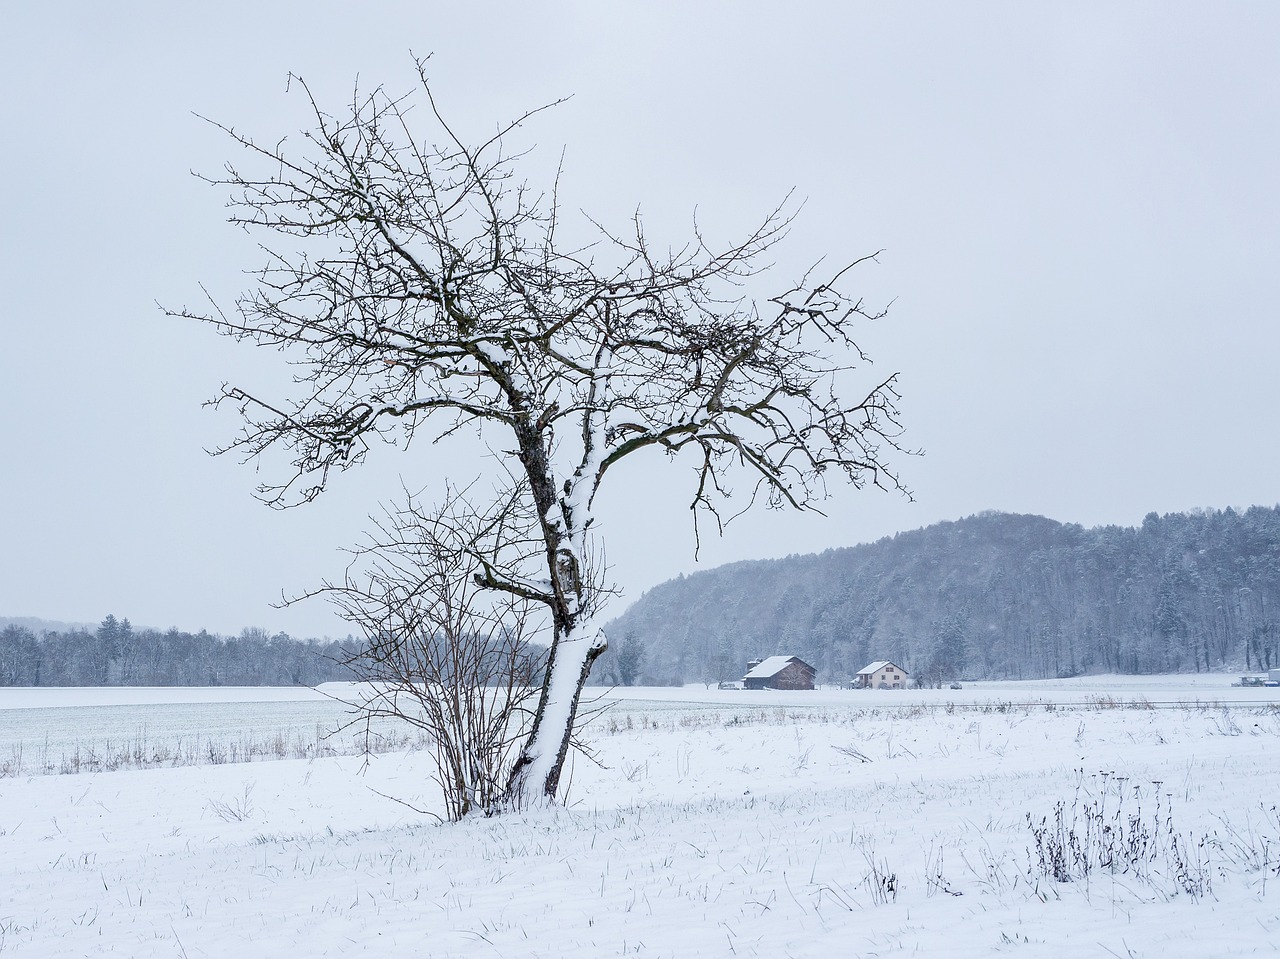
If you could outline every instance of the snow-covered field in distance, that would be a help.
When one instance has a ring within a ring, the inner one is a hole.
[[[1274,955],[1280,934],[1279,690],[1231,688],[1232,675],[1099,678],[900,692],[749,693],[698,688],[615,690],[587,733],[600,762],[575,761],[566,806],[443,826],[415,810],[438,809],[428,758],[422,751],[108,772],[0,778],[0,956],[256,956],[767,957],[885,956],[1186,957]],[[62,697],[7,710],[0,694],[0,733],[21,714],[76,716],[75,691],[33,691]],[[92,708],[174,706],[165,693],[147,689]],[[263,705],[236,691],[232,712]]]
[[[349,754],[364,747],[358,730],[339,730],[354,717],[350,704],[362,698],[359,683],[329,683],[315,687],[182,687],[0,688],[0,773],[108,769],[259,758],[295,758],[336,753]],[[583,698],[584,717],[603,707],[602,717],[668,710],[733,712],[778,707],[793,710],[857,708],[912,709],[921,706],[1001,704],[1080,704],[1112,699],[1128,704],[1138,702],[1160,708],[1202,702],[1280,703],[1280,689],[1232,686],[1239,676],[1218,673],[1168,676],[1098,676],[1069,679],[965,683],[961,689],[768,691],[724,690],[699,684],[677,687],[587,688]],[[392,728],[381,724],[379,730],[391,736]]]
[[[0,687],[0,710],[10,709],[91,706],[274,702],[312,702],[328,700],[325,690],[331,687],[340,690],[350,684],[326,684],[320,687],[234,687],[228,686],[204,687]]]
[[[725,690],[694,683],[681,687],[587,687],[584,697],[626,701],[672,702],[691,705],[804,705],[815,706],[865,704],[849,697],[874,695],[878,705],[944,702],[967,703],[993,700],[1043,702],[1085,701],[1094,696],[1143,697],[1173,702],[1218,699],[1261,702],[1280,701],[1280,689],[1233,686],[1241,678],[1235,672],[1167,675],[1104,675],[1044,680],[1011,680],[963,683],[961,689],[853,690],[829,688],[800,692]],[[352,699],[359,684],[333,682],[314,687],[0,687],[0,709],[177,704],[227,704],[265,702],[340,702]]]

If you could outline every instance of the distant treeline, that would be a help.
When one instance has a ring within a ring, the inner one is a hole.
[[[261,629],[247,629],[234,639],[202,631],[195,634],[178,630],[133,629],[128,620],[108,615],[94,631],[82,628],[39,632],[22,625],[9,625],[0,632],[0,686],[258,686],[315,685],[323,682],[352,679],[352,674],[342,663],[350,658],[354,642],[299,640],[282,632],[272,635]]]
[[[596,666],[596,681],[619,681],[618,650],[643,648],[640,682],[667,683],[740,678],[748,660],[775,654],[798,655],[818,669],[820,682],[846,681],[872,660],[892,659],[926,684],[961,678],[1044,678],[1095,672],[1142,673],[1280,667],[1280,508],[1148,514],[1141,527],[1086,528],[1034,516],[987,513],[902,534],[871,544],[776,560],[736,563],[664,583],[648,592],[607,629],[612,647]]]

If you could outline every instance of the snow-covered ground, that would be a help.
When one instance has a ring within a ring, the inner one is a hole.
[[[445,826],[414,810],[438,809],[428,758],[419,752],[88,773],[0,778],[0,956],[484,956],[530,957],[685,956],[821,957],[842,955],[1173,957],[1275,955],[1280,941],[1280,697],[1277,690],[1233,689],[1227,676],[977,684],[958,691],[761,693],[701,689],[616,691],[586,732],[600,762],[575,761],[566,806]],[[60,696],[69,718],[79,711],[74,691],[32,691],[0,703],[0,733],[23,712],[6,704],[48,711]],[[151,690],[95,707],[173,703]]]

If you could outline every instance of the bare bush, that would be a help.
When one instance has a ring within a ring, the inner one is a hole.
[[[518,490],[498,500],[498,507],[480,514],[459,491],[452,491],[443,507],[425,515],[413,500],[377,519],[368,545],[357,550],[345,581],[322,588],[346,620],[364,632],[368,642],[352,653],[347,663],[366,690],[354,705],[368,737],[373,737],[373,721],[390,718],[410,723],[427,736],[448,818],[458,820],[473,812],[491,812],[501,801],[519,742],[528,731],[532,701],[543,678],[545,650],[533,642],[541,629],[535,615],[539,605],[511,592],[488,590],[480,583],[489,570],[505,566],[526,548],[529,519]]]

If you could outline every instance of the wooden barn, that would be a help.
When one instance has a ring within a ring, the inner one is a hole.
[[[906,670],[889,661],[878,661],[870,664],[857,673],[856,687],[861,688],[886,689],[906,689],[909,675]]]
[[[816,669],[794,656],[773,656],[762,660],[752,661],[743,680],[744,688],[749,689],[810,690],[815,688]]]

